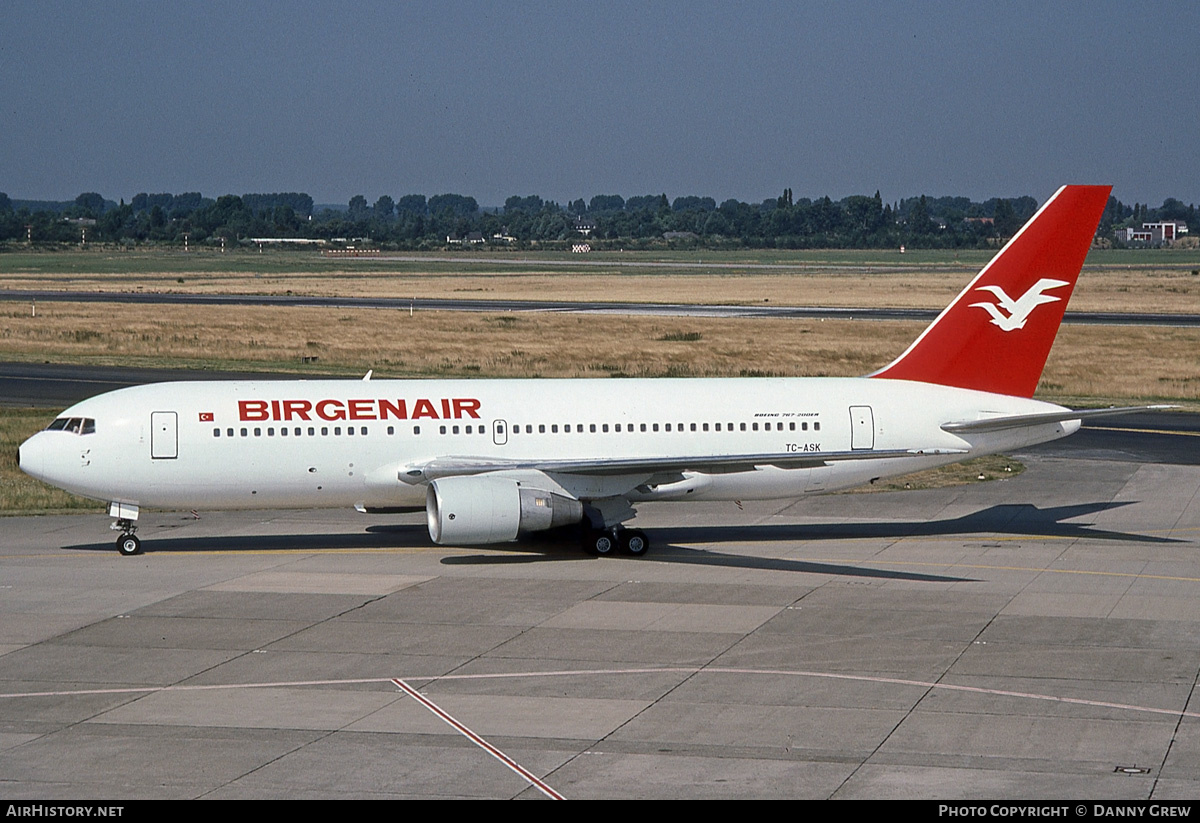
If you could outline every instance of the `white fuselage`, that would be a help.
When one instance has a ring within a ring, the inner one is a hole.
[[[942,423],[1061,410],[1045,402],[909,381],[856,378],[749,379],[555,380],[430,380],[194,382],[155,384],[114,391],[74,405],[59,417],[94,420],[94,431],[86,434],[64,429],[38,432],[21,446],[20,467],[35,477],[89,498],[143,506],[170,508],[366,507],[383,508],[425,505],[426,483],[403,480],[404,469],[442,458],[537,461],[618,458],[663,458],[857,451],[939,450],[943,453],[838,462],[814,468],[777,468],[764,463],[749,471],[707,473],[684,470],[669,478],[649,471],[601,474],[554,474],[556,489],[583,500],[620,496],[630,500],[785,498],[840,488],[1065,436],[1079,428],[1076,420],[1001,431],[954,435],[941,429]]]

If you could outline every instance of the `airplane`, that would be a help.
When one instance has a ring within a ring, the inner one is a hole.
[[[108,503],[122,556],[143,551],[136,533],[140,509],[238,509],[352,507],[365,512],[426,511],[429,536],[438,545],[480,545],[514,541],[520,534],[582,524],[585,550],[594,555],[644,555],[651,545],[645,531],[626,527],[641,502],[800,498],[1068,436],[1090,417],[1159,407],[1073,410],[1032,397],[1111,190],[1108,186],[1061,187],[901,355],[877,372],[860,378],[371,380],[257,381],[175,382],[128,387],[79,402],[20,445],[19,465],[27,474],[71,492]]]

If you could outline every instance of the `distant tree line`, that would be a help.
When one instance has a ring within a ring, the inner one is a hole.
[[[885,203],[879,193],[841,198],[794,199],[791,188],[758,204],[729,199],[719,204],[707,196],[598,195],[563,205],[536,195],[510,196],[500,208],[481,209],[475,198],[458,194],[381,196],[371,205],[363,195],[352,197],[346,207],[316,207],[310,195],[296,192],[224,195],[212,200],[197,192],[138,194],[128,203],[111,201],[94,192],[81,193],[73,202],[15,201],[0,192],[0,241],[78,242],[83,230],[90,241],[131,244],[182,242],[185,234],[192,244],[288,237],[331,240],[367,238],[385,248],[412,250],[441,248],[452,242],[499,244],[520,248],[563,248],[584,238],[598,248],[647,248],[666,244],[713,248],[978,248],[987,248],[1012,235],[1035,211],[1039,203],[1031,197],[993,198],[979,203],[964,197],[913,197]],[[1181,220],[1199,231],[1195,207],[1170,197],[1157,209],[1138,203],[1128,206],[1110,197],[1101,224],[1099,236],[1112,238],[1114,228],[1158,220]]]

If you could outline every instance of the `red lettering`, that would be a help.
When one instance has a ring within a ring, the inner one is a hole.
[[[301,400],[286,400],[282,402],[283,415],[282,419],[286,421],[297,419],[307,421],[311,419],[309,413],[312,409],[312,405],[309,401]]]
[[[405,399],[351,399],[347,400],[327,399],[315,401],[293,399],[289,400],[238,400],[239,416],[242,421],[291,420],[311,421],[315,416],[326,421],[409,419],[409,405]],[[481,400],[474,398],[442,398],[435,400],[422,398],[412,402],[410,419],[481,419]]]
[[[454,418],[461,418],[467,416],[476,419],[480,418],[478,411],[481,404],[479,400],[475,399],[456,398],[453,400],[454,414]]]
[[[268,403],[264,400],[238,400],[239,414],[239,419],[243,421],[260,421],[268,419]]]
[[[377,419],[373,411],[373,401],[369,400],[356,400],[352,399],[347,401],[349,412],[349,419],[354,420],[372,420]]]
[[[427,399],[420,399],[415,403],[412,418],[415,419],[428,418],[437,419],[438,415],[431,402]]]
[[[342,420],[346,419],[346,414],[341,402],[336,400],[322,400],[317,403],[315,409],[318,416],[326,421]],[[335,409],[331,412],[327,410],[331,407]]]
[[[406,402],[402,399],[397,400],[395,404],[390,401],[383,399],[378,400],[379,408],[379,419],[388,419],[389,415],[401,420],[407,419],[406,406]]]

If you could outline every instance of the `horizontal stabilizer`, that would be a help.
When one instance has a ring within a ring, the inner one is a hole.
[[[1064,409],[1061,411],[1035,414],[1015,415],[987,418],[970,421],[958,421],[941,424],[943,430],[955,434],[975,432],[988,432],[1027,427],[1045,424],[1075,420],[1085,420],[1098,417],[1176,408],[1170,405],[1151,405],[1153,406],[1112,407],[1103,409],[1077,410]]]

